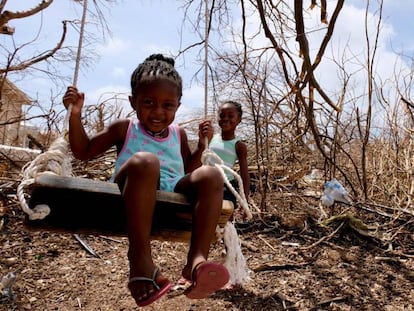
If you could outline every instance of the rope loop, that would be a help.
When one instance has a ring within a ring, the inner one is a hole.
[[[26,201],[25,189],[35,182],[35,178],[38,174],[43,173],[55,174],[62,176],[72,176],[72,169],[70,159],[68,156],[68,146],[67,141],[62,137],[60,137],[55,140],[47,151],[39,155],[32,161],[27,163],[22,169],[23,178],[17,189],[17,196],[23,211],[28,215],[30,220],[43,219],[50,214],[50,208],[44,204],[37,205],[31,210]]]
[[[218,168],[223,178],[226,185],[235,197],[242,207],[248,220],[252,219],[252,214],[249,208],[247,200],[245,196],[242,179],[234,170],[226,166],[221,158],[209,148],[206,148],[203,152],[201,157],[201,161],[203,165],[214,166]],[[240,194],[235,190],[226,176],[225,171],[231,173],[235,178],[238,183],[239,187]]]

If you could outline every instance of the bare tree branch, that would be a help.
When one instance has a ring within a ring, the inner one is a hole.
[[[10,20],[24,18],[35,14],[47,8],[53,1],[54,0],[44,0],[39,3],[36,7],[23,11],[18,11],[14,12],[10,11],[4,11],[3,13],[3,10],[7,2],[7,0],[2,0],[0,4],[0,11],[1,12],[0,17],[0,33],[3,34],[11,35],[14,33],[15,29],[6,24],[10,21]]]
[[[67,21],[63,21],[63,32],[60,40],[56,46],[51,50],[23,62],[17,65],[4,68],[0,68],[0,74],[3,74],[7,72],[14,71],[18,71],[26,69],[36,63],[38,63],[47,59],[52,56],[60,49],[61,49],[66,36],[67,30]]]

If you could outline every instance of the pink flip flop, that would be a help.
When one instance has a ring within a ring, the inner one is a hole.
[[[139,307],[147,306],[157,300],[165,294],[171,289],[172,285],[172,283],[166,279],[161,282],[160,281],[157,285],[156,280],[156,279],[159,269],[155,268],[153,272],[153,274],[152,278],[142,277],[134,277],[130,278],[128,285],[129,288],[131,284],[135,282],[143,282],[141,281],[151,282],[156,290],[150,295],[145,299],[136,302]]]
[[[208,297],[228,283],[229,279],[229,273],[227,269],[222,265],[218,263],[206,262],[202,262],[196,266],[193,272],[192,280],[192,284],[189,288],[185,290],[184,294],[191,299],[202,299]]]

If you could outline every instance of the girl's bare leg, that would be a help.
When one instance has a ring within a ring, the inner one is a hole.
[[[195,203],[192,222],[192,232],[190,246],[187,259],[187,263],[182,272],[183,277],[192,281],[192,271],[201,263],[207,260],[211,243],[215,235],[215,232],[219,217],[221,213],[223,196],[223,180],[221,175],[217,168],[210,166],[202,166],[187,176],[176,186],[176,192],[190,193],[194,193],[194,199]]]
[[[129,240],[129,248],[128,255],[130,266],[130,278],[137,277],[143,277],[152,278],[155,267],[152,257],[151,251],[150,238],[153,215],[156,201],[156,192],[158,184],[160,168],[158,159],[153,154],[141,152],[133,155],[121,168],[115,180],[120,186],[127,214],[127,232]],[[156,290],[151,282],[145,281],[138,281],[128,284],[132,295],[138,303],[152,295]],[[165,282],[165,280],[159,273],[156,279],[157,284]]]

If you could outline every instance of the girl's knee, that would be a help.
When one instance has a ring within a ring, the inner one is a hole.
[[[137,174],[144,176],[152,175],[153,174],[158,175],[160,170],[160,164],[158,158],[154,154],[147,152],[138,152],[133,154],[125,164],[127,168],[128,173]]]
[[[159,180],[160,168],[159,161],[156,156],[150,153],[146,152],[139,152],[132,155],[121,167],[114,180],[120,187],[120,189],[123,189],[126,179],[129,179],[130,182],[139,182],[143,180],[146,182],[156,182]]]
[[[208,166],[204,165],[197,169],[197,173],[199,176],[200,181],[207,182],[208,182],[209,185],[214,186],[219,186],[221,189],[223,186],[224,180],[218,168],[212,166]]]

